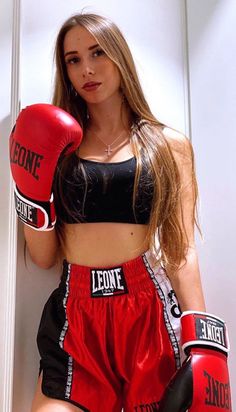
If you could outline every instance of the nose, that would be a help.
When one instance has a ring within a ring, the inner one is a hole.
[[[83,68],[82,75],[83,73],[83,77],[87,77],[88,75],[92,75],[96,72],[94,70],[90,65],[86,64],[85,64]]]

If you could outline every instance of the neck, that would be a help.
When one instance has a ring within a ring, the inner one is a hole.
[[[125,102],[122,102],[121,96],[111,98],[101,103],[97,104],[87,104],[88,108],[89,118],[87,126],[88,129],[97,133],[98,134],[105,136],[117,135],[119,133],[123,130],[129,130],[131,126],[131,115],[130,110],[127,106]]]

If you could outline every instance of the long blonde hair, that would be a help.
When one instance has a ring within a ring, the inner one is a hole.
[[[85,28],[93,35],[97,42],[111,60],[115,63],[119,70],[121,78],[121,88],[127,104],[132,114],[133,124],[131,130],[131,142],[134,154],[137,160],[137,165],[134,188],[133,205],[134,209],[140,175],[143,162],[149,165],[150,172],[152,176],[154,185],[154,191],[150,219],[148,226],[147,240],[150,248],[158,259],[170,267],[177,269],[181,261],[185,259],[187,246],[183,230],[184,226],[179,220],[179,205],[181,208],[180,195],[180,175],[170,146],[163,133],[164,124],[158,121],[152,113],[143,93],[137,73],[132,55],[126,41],[118,27],[109,19],[99,15],[88,13],[71,16],[63,25],[60,30],[56,41],[55,54],[56,71],[53,104],[67,111],[77,119],[83,129],[87,126],[87,108],[86,103],[80,96],[73,93],[71,89],[71,84],[67,74],[64,58],[63,44],[66,33],[75,26],[79,25]],[[198,226],[196,216],[197,185],[195,177],[193,152],[191,147],[192,163],[192,180],[194,192],[194,203],[193,220]],[[144,149],[141,157],[140,148]]]

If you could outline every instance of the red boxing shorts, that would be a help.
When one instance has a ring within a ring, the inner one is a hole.
[[[43,372],[42,391],[46,396],[70,402],[84,411],[97,412],[121,412],[122,408],[125,412],[158,411],[158,404],[164,390],[175,370],[181,365],[179,341],[180,329],[180,311],[174,292],[163,268],[154,264],[151,253],[147,251],[143,255],[115,267],[97,268],[65,263],[59,287],[52,293],[44,308],[38,332],[37,341],[41,358],[40,365],[40,373]]]

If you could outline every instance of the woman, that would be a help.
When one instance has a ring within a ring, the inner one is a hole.
[[[52,231],[38,232],[25,224],[24,229],[26,243],[33,261],[39,266],[46,269],[54,265],[59,257],[65,259],[61,284],[46,304],[39,329],[38,342],[41,358],[40,376],[31,412],[101,411],[130,411],[155,410],[174,371],[180,367],[180,310],[205,311],[205,307],[194,240],[197,188],[191,142],[180,133],[162,124],[153,116],[142,91],[130,51],[119,29],[107,19],[93,14],[79,14],[66,21],[58,34],[55,53],[56,59],[56,77],[53,104],[65,110],[77,119],[83,130],[83,139],[77,151],[59,161],[54,183],[54,192],[58,222]]]

